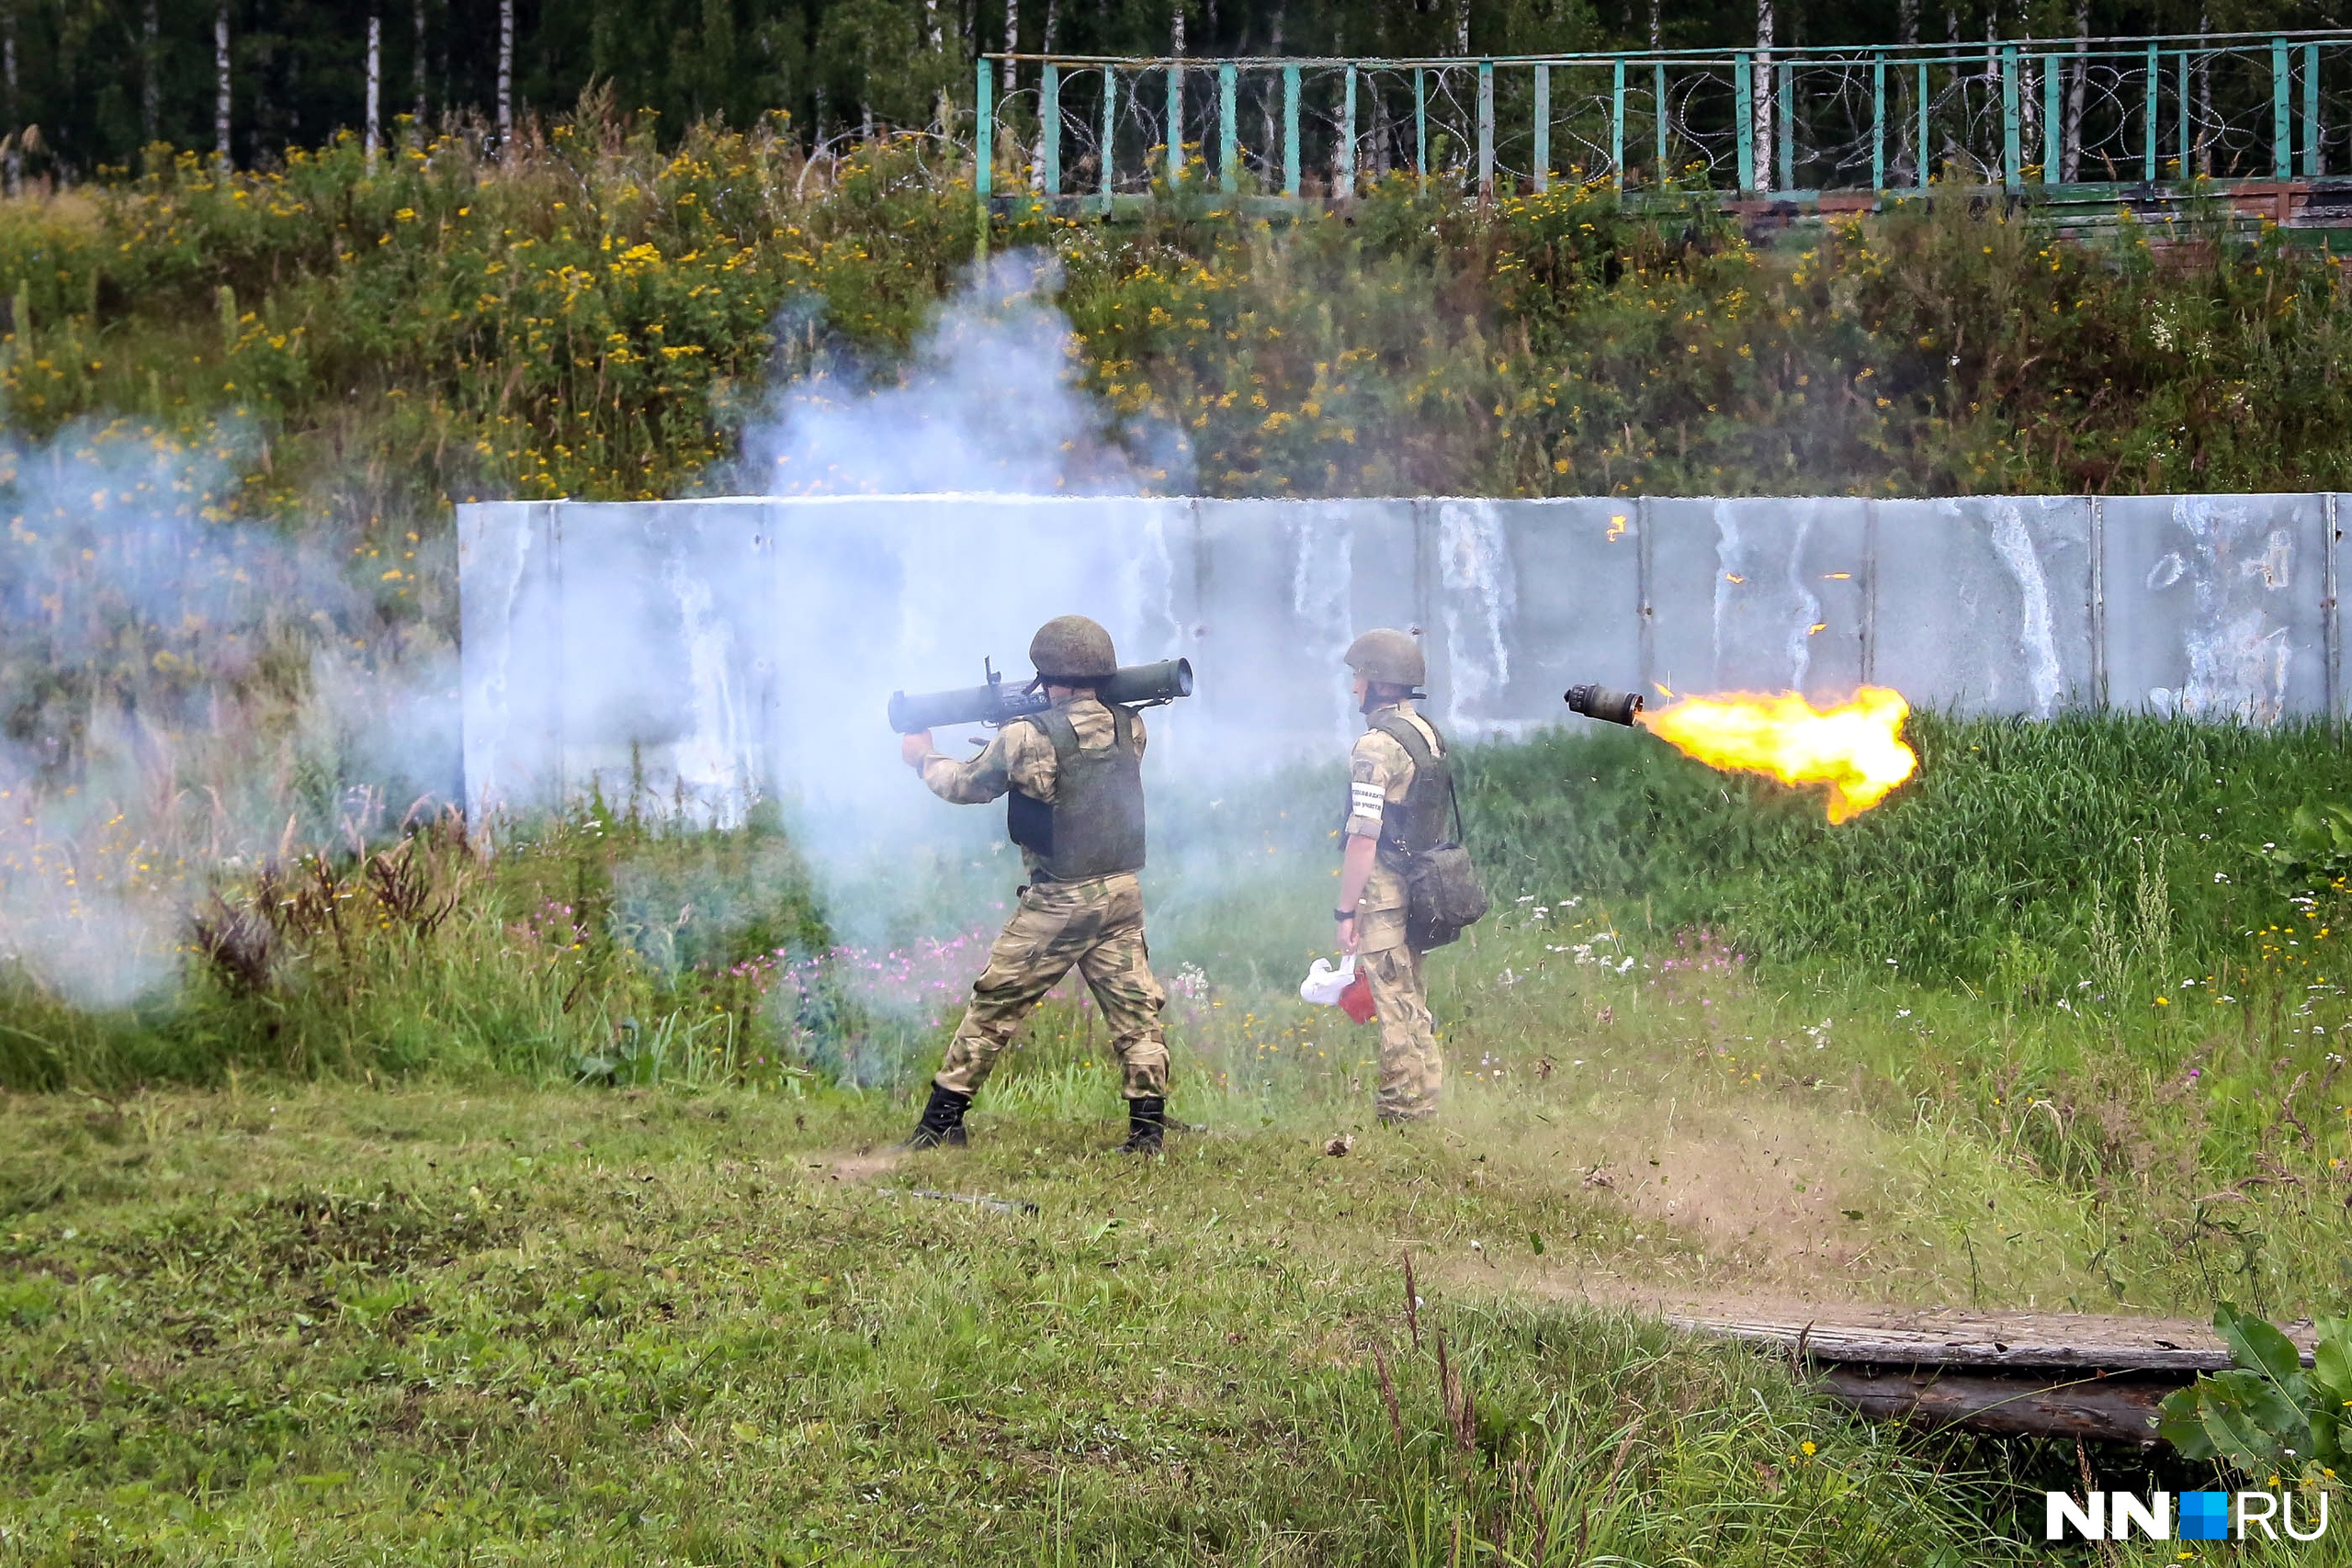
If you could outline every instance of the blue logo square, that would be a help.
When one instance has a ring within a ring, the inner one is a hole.
[[[2228,1539],[2229,1493],[2199,1491],[2180,1494],[2178,1539],[2185,1540],[2219,1540]]]

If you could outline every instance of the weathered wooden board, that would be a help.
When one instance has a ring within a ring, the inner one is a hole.
[[[2051,1386],[2043,1377],[2011,1373],[1917,1372],[1869,1366],[1834,1365],[1826,1370],[1819,1385],[1827,1394],[1869,1418],[1903,1420],[1931,1428],[1953,1427],[2000,1435],[2024,1435],[2148,1444],[2158,1441],[2153,1426],[2160,1400],[2187,1379],[2094,1377]]]
[[[1842,1309],[1815,1317],[1716,1314],[1668,1316],[1676,1327],[1773,1348],[1815,1369],[1823,1391],[1867,1417],[1998,1434],[2154,1444],[2155,1406],[2172,1390],[2232,1363],[2227,1349],[2209,1327],[2185,1321],[2083,1314],[1990,1314],[1946,1309]],[[2312,1325],[2288,1326],[2308,1362],[2311,1359]]]
[[[1979,1313],[1949,1309],[1825,1310],[1818,1317],[1705,1315],[1669,1316],[1668,1321],[1686,1330],[1779,1346],[1814,1361],[1868,1365],[2170,1373],[2186,1382],[2188,1375],[2229,1367],[2229,1352],[2210,1328],[2188,1321],[2086,1314]],[[2298,1323],[2288,1329],[2310,1359],[2311,1325]]]

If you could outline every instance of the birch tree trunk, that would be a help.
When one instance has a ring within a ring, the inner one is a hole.
[[[415,137],[421,144],[425,135],[425,126],[428,116],[427,91],[427,43],[426,0],[413,0],[414,43],[412,74]]]
[[[228,0],[218,0],[214,21],[216,86],[215,121],[216,160],[220,170],[225,174],[232,166],[231,134],[232,107]]]
[[[1018,0],[1005,0],[1004,50],[1009,54],[1019,50],[1018,37],[1019,13]],[[1010,98],[1018,89],[1018,64],[1008,59],[1004,63],[1001,95]]]
[[[512,85],[514,28],[514,0],[500,0],[500,30],[496,85],[496,108],[498,135],[502,149],[513,134],[513,106]]]
[[[950,130],[952,109],[948,90],[944,84],[944,35],[938,9],[938,0],[923,0],[927,46],[933,57],[932,68],[940,73],[941,85],[935,93],[932,130],[934,135],[944,137]]]
[[[2074,183],[2080,172],[2082,127],[2086,88],[2086,62],[2088,26],[2088,0],[2078,0],[2075,10],[2075,60],[2071,65],[2061,160],[2062,182]]]
[[[160,49],[159,0],[144,0],[141,22],[141,134],[143,142],[152,146],[160,137]]]
[[[1773,189],[1776,150],[1773,135],[1775,119],[1773,49],[1776,20],[1774,0],[1758,0],[1757,14],[1758,50],[1753,69],[1753,140],[1758,190]]]
[[[6,0],[0,6],[0,87],[5,87],[6,125],[5,174],[6,194],[13,198],[21,194],[23,126],[20,110],[17,43],[18,27],[16,0]],[[12,324],[20,344],[25,341],[26,324],[20,321]]]
[[[371,171],[377,164],[380,139],[381,19],[379,15],[370,14],[368,23],[365,92],[365,114],[363,141],[366,164]]]

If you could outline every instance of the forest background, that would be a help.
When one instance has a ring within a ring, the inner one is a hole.
[[[569,109],[592,85],[606,85],[623,109],[652,111],[670,141],[709,119],[743,129],[781,113],[804,146],[831,145],[895,126],[969,141],[974,57],[1003,49],[1136,55],[1376,54],[1392,56],[1917,41],[2340,27],[2340,10],[2324,0],[595,0],[574,6],[515,0],[7,0],[0,14],[0,130],[9,137],[9,175],[93,176],[106,167],[135,167],[148,146],[207,147],[251,165],[363,122],[370,26],[379,28],[381,118],[435,128],[469,123],[508,133],[518,116]]]

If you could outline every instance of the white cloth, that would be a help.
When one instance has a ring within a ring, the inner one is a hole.
[[[1336,969],[1328,959],[1318,958],[1314,962],[1309,974],[1301,986],[1299,993],[1304,1000],[1316,1005],[1329,1006],[1338,1005],[1342,995],[1354,981],[1356,959],[1353,953],[1345,956]]]

